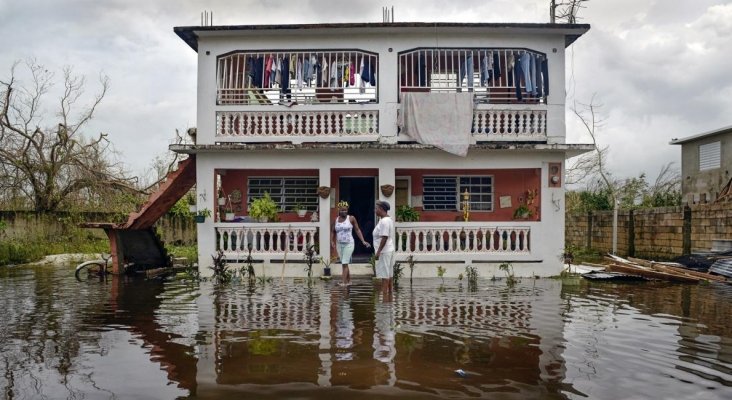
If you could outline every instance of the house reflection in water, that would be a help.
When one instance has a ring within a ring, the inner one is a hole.
[[[468,292],[455,285],[448,290],[438,290],[437,286],[411,288],[407,286],[396,292],[392,301],[385,301],[369,282],[361,281],[349,288],[318,284],[308,287],[290,282],[258,287],[256,291],[224,290],[198,298],[200,330],[207,331],[205,343],[199,348],[198,375],[198,395],[205,395],[208,390],[218,393],[224,389],[219,385],[237,385],[237,390],[253,389],[256,385],[305,384],[303,388],[332,387],[365,390],[381,389],[419,391],[437,394],[455,393],[472,394],[489,391],[541,394],[551,391],[548,387],[560,384],[563,378],[563,363],[561,356],[563,322],[561,318],[561,282],[547,280],[509,290],[504,285],[495,285],[487,290]],[[464,369],[468,375],[467,379],[456,375],[455,369]]]

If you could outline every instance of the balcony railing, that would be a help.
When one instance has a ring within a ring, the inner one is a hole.
[[[472,134],[476,141],[507,140],[514,140],[518,138],[522,138],[532,140],[545,140],[547,136],[547,110],[516,110],[494,109],[476,109],[473,114],[473,121]]]
[[[547,58],[544,53],[522,48],[421,48],[399,53],[399,68],[400,92],[418,91],[423,92],[445,92],[466,91],[473,92],[477,103],[545,103],[549,87]]]
[[[531,244],[531,228],[527,226],[495,226],[497,224],[473,222],[443,222],[418,222],[414,223],[396,223],[396,251],[413,254],[459,254],[468,253],[491,254],[526,254],[530,252]]]
[[[248,254],[251,245],[252,255],[275,255],[287,253],[301,253],[316,243],[317,223],[299,223],[295,224],[281,223],[222,223],[215,227],[216,235],[217,250],[223,250],[228,257],[234,257],[240,259]]]
[[[378,64],[378,54],[359,50],[307,50],[279,51],[239,51],[218,57],[217,65],[217,104],[224,105],[257,104],[262,105],[287,104],[348,103],[377,103],[377,90],[376,79]]]
[[[296,142],[326,140],[337,138],[341,141],[362,141],[378,139],[379,112],[375,110],[367,111],[285,111],[259,112],[233,112],[227,111],[217,112],[217,128],[216,135],[218,140],[271,141],[280,139]]]

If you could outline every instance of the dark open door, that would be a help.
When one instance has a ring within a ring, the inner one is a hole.
[[[341,177],[339,180],[339,190],[340,192],[338,200],[346,200],[349,204],[349,213],[355,217],[367,242],[372,244],[372,232],[375,226],[375,218],[374,205],[376,198],[376,177]],[[373,252],[372,250],[363,246],[354,233],[355,247],[353,257],[353,262],[363,263],[368,261]]]

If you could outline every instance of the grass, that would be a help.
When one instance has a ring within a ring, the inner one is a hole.
[[[37,261],[48,255],[68,253],[96,253],[109,252],[109,241],[105,238],[100,238],[93,235],[87,235],[80,234],[76,235],[66,235],[50,238],[26,236],[21,238],[5,239],[7,238],[0,239],[0,265],[27,263]]]

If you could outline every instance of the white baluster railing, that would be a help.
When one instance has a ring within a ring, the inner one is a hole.
[[[286,251],[290,253],[301,253],[316,243],[315,237],[318,230],[316,223],[299,223],[295,224],[281,223],[222,223],[215,228],[216,232],[217,249],[223,250],[228,257],[236,255],[236,258],[245,257],[251,245],[252,254],[282,254]]]
[[[547,133],[547,110],[532,110],[481,109],[474,110],[472,133],[476,140],[488,140],[513,139],[520,137],[538,140],[546,139]]]
[[[228,111],[217,112],[217,128],[216,133],[217,139],[228,139],[236,141],[306,141],[331,140],[335,137],[341,139],[366,140],[371,136],[375,141],[378,137],[378,125],[379,113],[376,109],[366,111],[272,111],[262,112]]]
[[[396,243],[397,251],[413,254],[455,254],[470,253],[493,254],[525,254],[530,252],[531,246],[531,228],[527,226],[496,226],[489,223],[478,223],[474,222],[460,223],[396,223]]]

